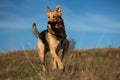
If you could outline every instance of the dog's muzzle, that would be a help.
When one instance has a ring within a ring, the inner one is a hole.
[[[52,28],[53,28],[57,29],[61,27],[61,25],[59,23],[55,22],[48,22],[48,24],[50,24]]]

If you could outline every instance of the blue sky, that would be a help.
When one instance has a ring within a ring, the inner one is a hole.
[[[32,33],[31,30],[32,22],[36,22],[37,25],[40,32],[41,31],[47,28],[47,23],[46,8],[47,4],[53,11],[58,4],[62,7],[62,15],[64,20],[66,31],[69,39],[73,38],[76,42],[76,49],[81,49],[98,48],[102,48],[107,47],[112,44],[112,47],[120,47],[120,1],[118,0],[0,0],[0,51],[7,51],[16,50],[27,49],[36,48],[36,39]]]

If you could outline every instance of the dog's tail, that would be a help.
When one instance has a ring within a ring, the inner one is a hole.
[[[33,23],[32,27],[32,31],[34,35],[38,38],[40,33],[39,32],[37,29],[37,27],[35,23]]]

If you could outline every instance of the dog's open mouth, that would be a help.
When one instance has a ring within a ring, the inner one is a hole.
[[[55,28],[58,28],[56,29],[60,28],[59,24],[55,24]]]
[[[56,22],[48,22],[48,24],[50,24],[52,28],[58,29],[62,26],[58,23]]]

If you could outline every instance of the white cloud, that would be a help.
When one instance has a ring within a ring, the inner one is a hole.
[[[116,33],[120,33],[120,22],[114,19],[107,16],[108,15],[103,15],[95,14],[87,13],[89,14],[80,15],[82,14],[78,15],[72,15],[72,17],[70,13],[68,18],[68,16],[63,16],[65,17],[66,25],[69,26],[68,29],[73,30],[82,31],[97,32],[105,32]]]
[[[101,32],[120,33],[120,22],[106,15],[100,14],[91,13],[89,12],[85,14],[79,14],[79,15],[75,13],[74,12],[74,11],[64,5],[60,5],[62,6],[63,13],[63,17],[65,22],[66,28],[68,30],[84,31],[93,32]],[[22,15],[7,11],[0,11],[0,16],[8,16],[7,19],[4,20],[0,20],[0,27],[17,28],[29,28],[30,25],[34,22],[39,22],[38,26],[45,26],[46,28],[46,20],[47,18],[45,13],[41,12],[39,13],[38,11],[37,13],[35,12],[33,13],[27,12],[33,15],[31,16],[27,16],[27,17]],[[17,5],[15,5],[11,2],[9,1],[4,3],[7,5],[5,5],[1,3],[0,4],[0,8],[3,7],[17,7]],[[48,2],[46,0],[42,2],[47,3],[51,3],[51,2],[48,1]],[[53,4],[52,7],[58,4],[55,3],[52,3]],[[27,9],[30,9],[31,10],[29,6]],[[25,10],[26,12],[28,11],[26,10]],[[24,3],[23,5],[25,5]],[[44,12],[46,12],[45,10]],[[44,6],[45,8],[45,5]],[[42,7],[43,9],[43,6]]]
[[[0,21],[0,27],[8,28],[15,29],[30,29],[32,25],[33,21],[34,22],[38,23],[40,21],[38,16],[32,17],[27,17],[17,16],[13,16],[13,18],[8,19]],[[41,25],[40,29],[41,28],[42,28],[43,23],[42,22],[39,24],[37,24],[38,26]],[[41,19],[43,19],[42,16]]]
[[[27,7],[29,8],[22,10],[24,8],[19,7],[18,9],[19,13],[21,10],[21,13],[23,13],[23,14],[22,14],[18,14],[17,10],[10,10],[12,9],[8,10],[6,8],[6,7],[10,7],[9,8],[13,5],[15,7],[17,7],[17,5],[14,5],[11,3],[9,4],[10,1],[7,2],[3,2],[6,4],[4,5],[5,4],[1,5],[0,6],[0,7],[2,10],[0,10],[0,28],[3,27],[1,28],[6,28],[11,29],[9,28],[14,29],[30,29],[32,25],[33,22],[40,22],[40,24],[37,24],[43,26],[44,22],[46,21],[43,15],[47,16],[45,15],[47,14],[39,13],[38,15],[38,12],[34,12],[34,10],[32,13],[33,8],[31,11],[27,10],[27,9],[31,9],[31,7]],[[24,14],[25,14],[31,14],[28,16],[24,16]],[[6,10],[3,10],[5,7]],[[22,12],[26,12],[24,13]],[[42,28],[41,26],[40,28]],[[7,5],[8,4],[10,5]]]

